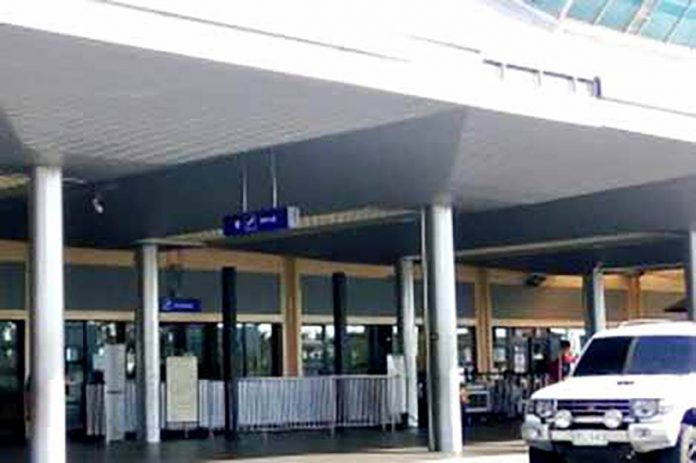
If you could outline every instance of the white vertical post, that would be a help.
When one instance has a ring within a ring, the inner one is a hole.
[[[417,367],[417,360],[418,348],[415,309],[414,268],[412,261],[404,258],[399,260],[397,270],[399,297],[398,305],[399,309],[399,339],[401,343],[401,352],[404,356],[406,385],[406,395],[407,427],[417,428],[419,419],[418,412]]]
[[[37,166],[33,168],[31,200],[32,265],[31,272],[31,369],[30,382],[32,398],[31,437],[31,463],[64,463],[66,459],[66,422],[64,356],[64,297],[62,175],[60,167]]]
[[[457,336],[455,262],[453,235],[453,222],[451,206],[433,205],[426,208],[425,219],[425,247],[427,255],[427,298],[428,302],[427,323],[429,327],[428,352],[428,379],[431,431],[429,446],[432,451],[451,453],[460,453],[462,449],[462,430],[459,387]]]
[[[689,230],[687,237],[685,256],[684,275],[686,286],[686,300],[687,320],[696,321],[696,230]]]
[[[587,311],[587,323],[586,330],[588,338],[601,331],[605,330],[607,325],[606,307],[605,300],[603,274],[601,266],[597,265],[589,273],[584,276],[583,283],[583,287],[586,311]]]
[[[138,254],[140,295],[141,302],[140,307],[136,314],[137,341],[136,345],[137,357],[136,371],[137,375],[138,423],[138,438],[149,443],[158,443],[160,439],[160,359],[159,336],[159,299],[158,276],[158,250],[155,244],[146,244],[141,247]]]

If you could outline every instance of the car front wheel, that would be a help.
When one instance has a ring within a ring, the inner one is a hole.
[[[659,454],[657,459],[658,463],[696,463],[696,428],[688,425],[682,425],[679,439],[677,444],[674,448],[665,450]]]

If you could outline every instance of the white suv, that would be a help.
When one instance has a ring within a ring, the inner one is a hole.
[[[646,461],[664,463],[696,462],[696,323],[689,322],[630,323],[596,334],[587,346],[569,378],[562,382],[543,389],[534,394],[528,406],[522,431],[523,437],[530,446],[530,463],[556,463],[614,461]]]

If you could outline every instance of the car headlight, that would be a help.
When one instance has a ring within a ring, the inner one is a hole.
[[[553,400],[535,400],[531,403],[533,404],[532,409],[532,413],[544,419],[548,419],[552,418],[555,414],[556,410],[556,402]]]
[[[660,401],[655,399],[640,399],[631,401],[631,410],[634,417],[640,420],[644,420],[652,418],[656,416],[660,411]]]
[[[573,416],[571,412],[567,410],[560,410],[555,414],[554,419],[554,424],[556,428],[561,429],[568,429],[573,423]]]
[[[623,415],[621,411],[614,409],[607,411],[604,415],[602,419],[603,423],[607,428],[612,429],[618,429],[623,422]]]

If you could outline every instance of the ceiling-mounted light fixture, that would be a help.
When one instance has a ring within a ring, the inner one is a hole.
[[[104,201],[103,197],[99,192],[95,192],[92,197],[91,202],[92,206],[94,210],[97,214],[102,215],[105,211]]]
[[[547,275],[540,273],[532,273],[527,275],[524,281],[524,285],[531,287],[538,287],[544,283],[547,279]]]

